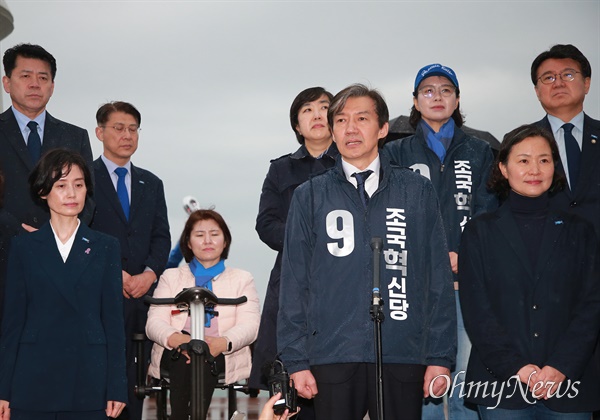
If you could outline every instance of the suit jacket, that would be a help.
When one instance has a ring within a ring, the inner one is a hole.
[[[35,203],[31,196],[28,181],[28,177],[34,166],[32,162],[24,139],[11,107],[0,115],[0,169],[5,175],[5,209],[22,223],[26,223],[37,228],[49,220],[49,213],[47,209]],[[53,149],[63,147],[80,153],[91,170],[93,157],[87,131],[83,129],[59,120],[47,113],[41,153],[43,154]],[[93,208],[93,201],[88,199],[80,218],[87,225],[91,219]]]
[[[460,297],[465,326],[473,345],[466,375],[465,383],[481,381],[491,386],[496,381],[496,390],[522,367],[530,363],[542,367],[549,365],[564,373],[571,384],[580,380],[577,393],[570,387],[569,393],[577,397],[551,398],[542,402],[552,410],[564,412],[592,411],[600,407],[600,371],[597,360],[592,357],[600,328],[600,279],[598,243],[590,223],[572,214],[550,210],[546,219],[536,268],[532,267],[530,258],[507,201],[495,212],[482,215],[471,220],[464,231],[459,254]],[[529,406],[515,386],[517,381],[512,379],[502,393],[501,408],[524,408]],[[493,407],[499,399],[490,395],[490,387],[487,396],[473,388],[465,399],[474,403]],[[561,387],[561,393],[567,390],[566,383]]]
[[[11,408],[46,412],[103,410],[108,400],[127,402],[125,368],[125,344],[122,308],[122,279],[119,262],[119,245],[115,239],[90,229],[81,222],[67,261],[62,260],[51,228],[48,222],[35,232],[17,236],[13,241],[10,252],[2,335],[0,341],[0,399],[9,401]]]
[[[215,296],[222,298],[236,298],[242,296],[246,296],[248,300],[243,304],[235,306],[214,306],[218,314],[218,328],[219,336],[226,336],[232,345],[232,350],[225,352],[225,383],[230,384],[249,377],[251,365],[250,345],[257,337],[260,319],[259,301],[253,278],[249,272],[233,268],[226,268],[224,272],[215,278],[212,285]],[[160,362],[164,349],[168,347],[167,342],[169,337],[176,332],[181,332],[185,325],[188,317],[188,312],[174,312],[175,306],[165,305],[151,305],[149,312],[146,333],[151,340],[155,341],[152,350],[151,364],[148,373],[155,378],[160,378]],[[154,294],[154,298],[170,298],[175,296],[185,288],[195,287],[195,277],[191,272],[187,263],[180,267],[168,270],[162,275]]]
[[[583,140],[581,165],[576,190],[572,192],[568,186],[561,192],[555,195],[551,202],[553,208],[576,214],[590,221],[594,226],[598,238],[600,238],[600,121],[593,119],[584,114]],[[546,116],[542,119],[534,124],[546,128],[551,132],[551,126]],[[564,175],[564,169],[561,162],[557,167]]]
[[[164,271],[170,250],[170,236],[166,205],[162,181],[149,171],[131,165],[131,200],[129,221],[125,216],[109,173],[101,158],[93,162],[96,186],[95,198],[97,202],[93,219],[90,227],[115,237],[119,240],[121,247],[121,257],[122,269],[132,275],[141,274],[147,266],[151,268],[158,278]]]
[[[4,291],[9,248],[12,237],[17,235],[22,232],[26,232],[21,227],[19,222],[9,213],[4,210],[4,208],[0,208],[0,335],[1,333],[2,307],[4,300]]]

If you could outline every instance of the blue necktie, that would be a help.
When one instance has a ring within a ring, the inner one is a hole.
[[[365,182],[368,178],[373,172],[372,170],[367,170],[367,171],[355,173],[351,175],[356,178],[357,184],[357,189],[362,202],[364,207],[367,208],[368,203],[370,198],[368,194],[365,189]]]
[[[571,191],[575,191],[580,168],[581,152],[580,148],[572,133],[574,125],[570,123],[567,123],[562,126],[564,132],[564,136],[567,159],[570,185]]]
[[[125,178],[128,172],[126,168],[119,167],[114,170],[118,177],[117,186],[117,194],[125,215],[127,221],[129,217],[130,206],[128,193],[127,188],[125,182]]]
[[[27,143],[27,147],[31,158],[33,163],[36,164],[40,158],[41,152],[41,139],[38,133],[37,126],[38,128],[38,123],[34,121],[30,121],[27,125],[30,130]]]

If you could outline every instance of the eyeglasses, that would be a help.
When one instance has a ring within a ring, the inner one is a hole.
[[[456,92],[455,87],[447,85],[449,86],[442,86],[437,90],[432,86],[424,86],[418,91],[423,97],[428,98],[432,98],[438,93],[443,97],[449,97]]]
[[[123,124],[116,124],[113,126],[101,126],[102,128],[106,128],[108,127],[114,129],[117,133],[122,134],[126,129],[131,134],[137,134],[141,129],[139,126],[135,125],[126,126]]]
[[[575,78],[575,75],[580,72],[573,70],[569,69],[559,73],[553,74],[547,73],[538,78],[539,81],[544,84],[552,84],[556,81],[558,76],[562,81],[572,82]]]

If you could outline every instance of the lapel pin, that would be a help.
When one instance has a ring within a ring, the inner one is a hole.
[[[83,238],[81,239],[87,243],[91,242],[88,240],[90,239],[85,238],[87,237],[81,237]]]
[[[92,249],[88,248],[85,250],[85,253],[89,255],[91,250]]]
[[[137,181],[141,184],[145,184],[144,181],[141,180]]]
[[[591,141],[592,144],[596,144],[598,137],[595,135],[591,135],[592,138]]]
[[[556,225],[560,225],[563,224],[563,220],[557,220],[553,223]]]

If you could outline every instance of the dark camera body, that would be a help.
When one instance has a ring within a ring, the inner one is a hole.
[[[271,367],[269,377],[268,379],[269,393],[271,397],[277,393],[281,393],[281,398],[274,405],[273,409],[275,414],[280,415],[287,409],[288,409],[290,413],[297,411],[297,392],[295,388],[293,380],[291,380],[281,361],[276,360]]]

